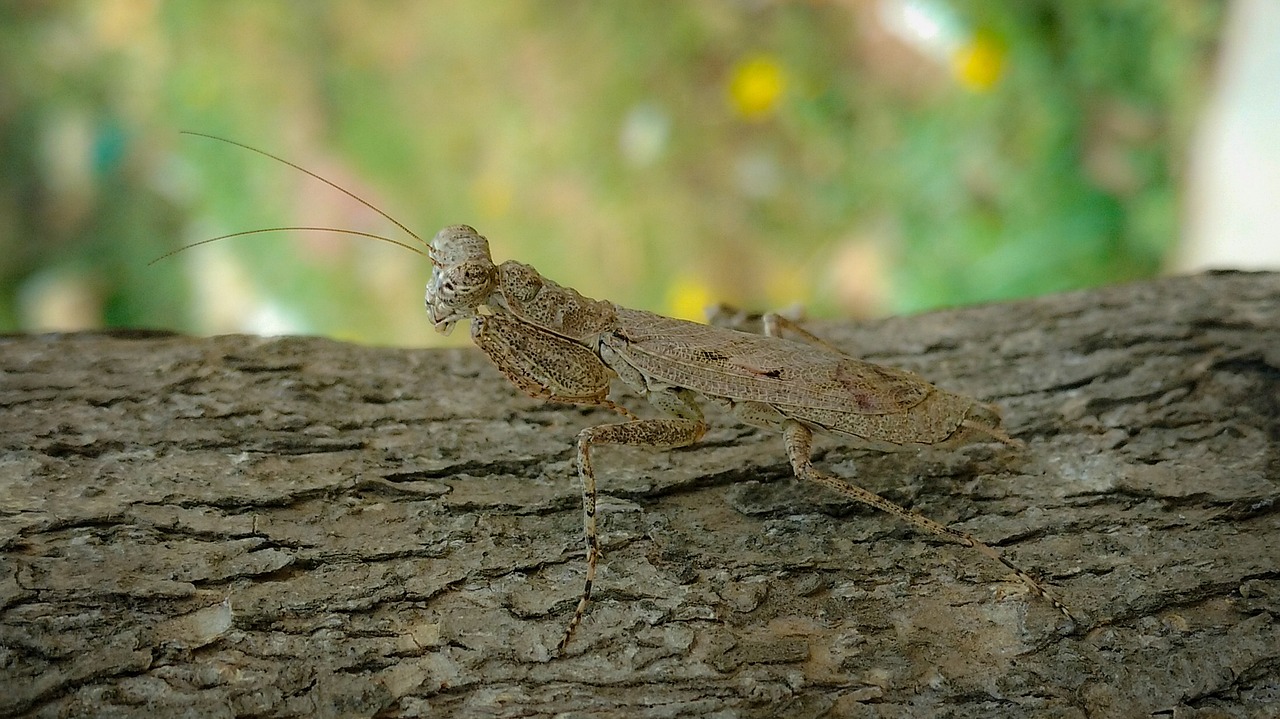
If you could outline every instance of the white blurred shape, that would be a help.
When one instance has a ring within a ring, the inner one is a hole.
[[[84,272],[47,268],[29,277],[20,285],[17,298],[21,326],[24,331],[49,332],[78,331],[100,327],[103,314],[103,300],[90,275]]]
[[[635,166],[642,167],[650,165],[660,158],[666,148],[670,133],[670,119],[667,113],[659,106],[649,103],[642,103],[635,106],[627,113],[620,131],[619,144],[621,152],[625,159]]]
[[[750,152],[738,157],[734,167],[736,183],[740,192],[751,199],[760,200],[771,198],[778,193],[782,185],[782,175],[777,160],[770,154],[762,152]]]
[[[1280,3],[1275,0],[1236,0],[1229,9],[1215,91],[1206,109],[1192,149],[1188,191],[1188,215],[1183,244],[1172,266],[1176,272],[1190,272],[1209,268],[1280,269]]]
[[[262,295],[234,254],[225,248],[211,247],[199,253],[187,253],[187,269],[191,280],[197,313],[195,324],[203,334],[214,334],[236,332],[267,336],[309,333],[310,329],[300,315]]]
[[[952,55],[960,46],[964,32],[961,22],[950,7],[935,0],[881,0],[877,5],[879,19],[885,30],[927,55],[943,63],[949,62]]]

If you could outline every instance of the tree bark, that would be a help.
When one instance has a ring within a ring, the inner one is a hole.
[[[605,557],[586,620],[561,659],[549,656],[581,591],[584,570],[580,499],[571,450],[578,430],[617,418],[604,411],[547,404],[522,396],[477,351],[366,348],[322,339],[108,333],[4,337],[0,347],[0,716],[220,716],[926,716],[1277,716],[1280,708],[1280,274],[1209,273],[865,324],[821,324],[811,328],[858,357],[915,370],[942,387],[997,402],[1025,450],[993,445],[892,454],[856,451],[828,438],[819,465],[985,540],[1046,582],[1081,619],[1074,626],[996,563],[791,477],[779,438],[707,409],[714,429],[697,446],[672,452],[610,447],[596,451]],[[624,393],[621,401],[645,416],[654,414]]]

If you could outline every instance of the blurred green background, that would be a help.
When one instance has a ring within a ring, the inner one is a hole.
[[[87,0],[75,3],[14,0],[0,4],[0,328],[7,332],[111,326],[172,328],[197,333],[241,331],[315,333],[372,343],[419,345],[435,342],[420,302],[429,267],[424,258],[382,243],[316,232],[257,235],[214,243],[147,264],[172,248],[229,232],[284,225],[324,225],[404,237],[389,223],[333,189],[262,156],[178,131],[207,132],[254,145],[298,163],[363,196],[428,239],[443,224],[470,223],[491,239],[496,260],[519,259],[591,296],[693,319],[718,300],[759,309],[803,304],[813,316],[865,316],[1024,296],[1155,275],[1179,238],[1183,159],[1210,77],[1224,5],[1206,0],[848,0],[844,2],[571,2],[565,1],[317,2]]]

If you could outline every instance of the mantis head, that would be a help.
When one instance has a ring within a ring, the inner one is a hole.
[[[453,225],[440,230],[430,243],[429,255],[434,267],[426,288],[425,301],[431,320],[438,332],[448,335],[456,322],[474,316],[478,308],[488,300],[498,282],[498,272],[490,257],[487,240],[471,227],[464,225]]]

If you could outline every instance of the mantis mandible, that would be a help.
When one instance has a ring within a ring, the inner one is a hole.
[[[709,429],[698,401],[707,399],[723,405],[742,422],[781,432],[794,475],[897,517],[918,528],[976,550],[1008,568],[1035,593],[1074,621],[1070,610],[1041,583],[983,541],[900,506],[811,464],[815,431],[835,435],[858,447],[886,451],[925,446],[953,447],[974,442],[1018,443],[1003,432],[999,411],[994,406],[937,387],[910,372],[862,361],[823,345],[780,338],[781,319],[766,315],[765,336],[694,323],[589,298],[542,276],[533,267],[511,260],[495,265],[486,239],[468,225],[454,225],[440,230],[423,251],[395,240],[358,231],[292,227],[254,230],[213,238],[180,249],[241,235],[284,230],[328,230],[386,241],[428,256],[433,266],[424,299],[434,329],[448,335],[459,321],[470,321],[472,339],[514,386],[535,399],[603,407],[620,415],[624,421],[587,427],[576,436],[576,461],[581,484],[586,557],[585,585],[555,651],[562,653],[586,614],[602,553],[597,528],[597,484],[591,456],[593,447],[612,444],[665,448],[685,447],[698,441]],[[611,384],[615,377],[666,416],[643,419],[611,398]],[[187,133],[227,142],[278,160],[338,189],[382,215],[420,242],[421,238],[382,211],[343,188],[295,164],[240,143],[198,133]]]

